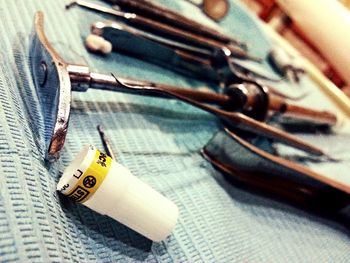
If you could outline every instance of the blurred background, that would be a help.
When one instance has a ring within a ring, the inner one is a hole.
[[[247,7],[257,14],[260,19],[264,21],[281,35],[305,57],[308,59],[318,68],[336,85],[341,89],[350,97],[350,86],[327,57],[327,52],[321,50],[317,44],[317,39],[312,38],[303,25],[303,23],[299,23],[293,17],[299,16],[298,15],[299,10],[293,10],[289,7],[298,2],[303,2],[307,5],[314,1],[316,3],[308,8],[314,8],[316,13],[318,9],[322,9],[323,2],[339,2],[348,12],[349,16],[348,20],[350,20],[350,0],[309,1],[266,0],[241,0]],[[323,21],[327,22],[332,19],[332,16],[325,16]],[[343,50],[344,54],[349,54],[349,50]],[[350,37],[350,32],[349,35],[343,36],[349,39]],[[337,14],[332,14],[333,16],[337,16]]]

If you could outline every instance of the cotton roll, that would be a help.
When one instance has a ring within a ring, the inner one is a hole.
[[[160,241],[165,239],[172,231],[175,227],[179,212],[177,206],[171,201],[132,174],[129,170],[109,157],[102,153],[92,146],[86,146],[65,170],[57,186],[57,190],[78,202],[101,214],[108,216],[127,226],[137,232],[154,241]]]

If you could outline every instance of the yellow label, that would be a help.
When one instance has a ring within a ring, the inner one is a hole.
[[[79,179],[76,183],[71,191],[66,194],[67,196],[71,198],[77,202],[82,203],[88,200],[97,190],[105,178],[109,171],[112,161],[110,157],[96,150],[96,152],[93,160],[89,167],[81,174]]]

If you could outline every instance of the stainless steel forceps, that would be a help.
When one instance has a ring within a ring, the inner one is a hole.
[[[194,106],[210,113],[225,121],[225,123],[240,129],[264,136],[308,152],[317,155],[325,155],[320,149],[305,142],[287,133],[266,124],[253,119],[239,112],[232,112],[217,108],[203,103],[199,100],[194,99],[189,95],[195,92],[165,85],[120,78],[112,74],[104,74],[91,72],[87,66],[70,64],[64,61],[54,49],[45,35],[44,30],[44,14],[39,10],[35,16],[35,31],[33,35],[30,49],[31,55],[31,68],[34,81],[41,106],[45,119],[45,138],[47,149],[46,159],[53,161],[59,157],[59,153],[64,144],[67,131],[71,104],[71,91],[85,91],[89,88],[93,88],[142,95],[174,98]],[[206,95],[199,92],[198,97]],[[219,100],[219,96],[215,97]]]

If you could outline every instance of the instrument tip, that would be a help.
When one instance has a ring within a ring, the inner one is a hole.
[[[77,4],[77,1],[73,1],[65,5],[65,9],[67,10],[71,8],[73,6]]]

